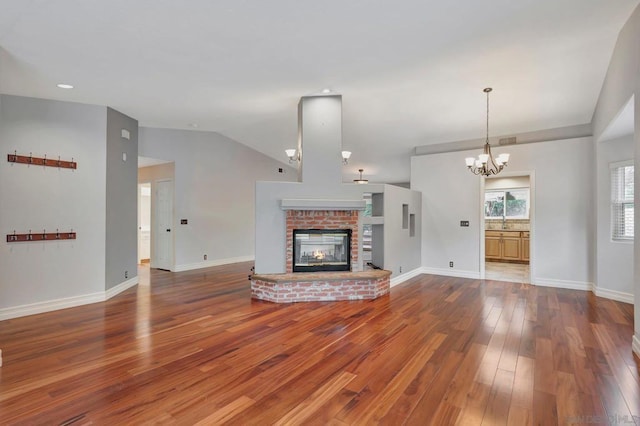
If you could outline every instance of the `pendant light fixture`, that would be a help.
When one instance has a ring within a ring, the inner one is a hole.
[[[368,182],[368,180],[367,179],[363,179],[362,175],[363,171],[363,169],[359,169],[359,177],[358,179],[354,179],[353,182],[357,184],[367,184]]]
[[[509,160],[509,154],[503,153],[494,159],[489,142],[489,94],[492,90],[492,88],[486,88],[483,90],[486,94],[487,101],[486,126],[486,139],[483,154],[480,154],[477,159],[472,157],[465,158],[466,165],[469,170],[476,175],[482,175],[487,176],[496,175],[502,171],[504,167],[506,167]]]

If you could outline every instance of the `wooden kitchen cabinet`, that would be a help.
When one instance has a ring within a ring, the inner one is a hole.
[[[499,236],[489,235],[487,230],[485,237],[485,257],[488,259],[494,259],[498,260],[502,258],[501,247],[501,237]]]
[[[485,256],[486,260],[522,262],[528,261],[529,252],[528,237],[529,232],[526,232],[527,236],[526,248],[523,244],[523,236],[524,232],[518,231],[488,231],[485,232]]]
[[[528,262],[530,258],[530,233],[528,232],[522,232],[522,240],[521,244],[522,248],[522,260],[524,260]]]

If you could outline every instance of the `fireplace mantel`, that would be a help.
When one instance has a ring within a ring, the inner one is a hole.
[[[299,210],[303,211],[312,210],[336,211],[365,210],[366,201],[362,199],[349,200],[351,199],[281,199],[281,206],[282,210]]]

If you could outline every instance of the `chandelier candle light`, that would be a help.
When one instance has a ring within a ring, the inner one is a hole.
[[[494,159],[491,150],[489,142],[489,94],[492,90],[492,88],[486,88],[482,91],[486,92],[487,102],[486,129],[486,139],[484,147],[484,152],[478,156],[478,158],[469,157],[465,159],[466,165],[469,170],[476,175],[482,175],[487,176],[496,175],[502,171],[504,167],[506,167],[509,160],[509,154],[503,153]]]

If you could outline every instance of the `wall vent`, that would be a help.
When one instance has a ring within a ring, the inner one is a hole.
[[[512,145],[517,143],[515,135],[514,137],[500,138],[498,142],[500,146],[505,145]]]

